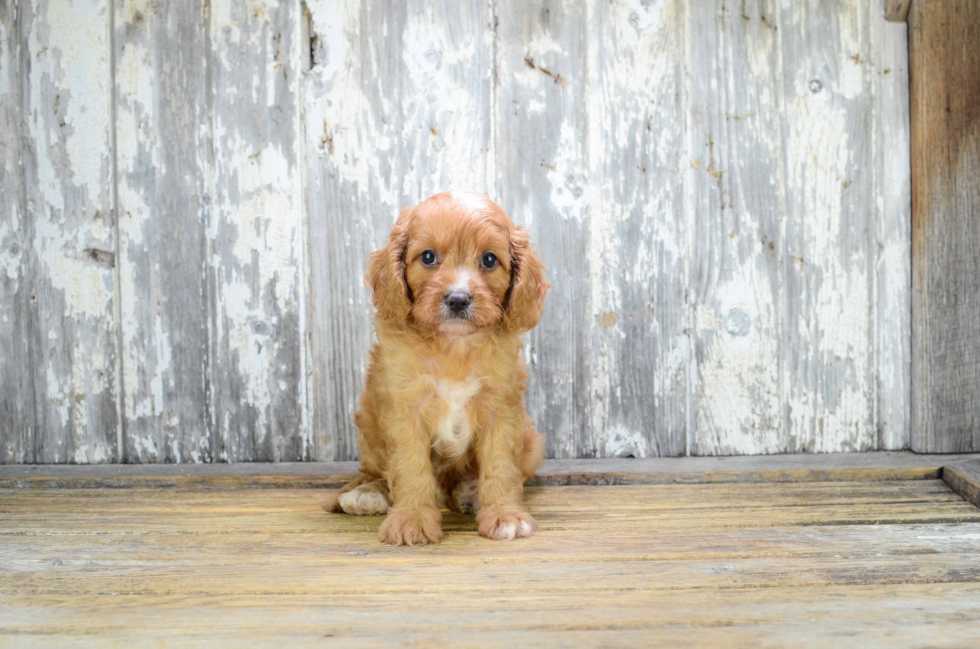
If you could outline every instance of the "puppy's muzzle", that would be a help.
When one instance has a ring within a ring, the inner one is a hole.
[[[468,293],[461,291],[454,291],[449,293],[444,297],[443,301],[449,312],[454,317],[465,317],[466,312],[472,302],[472,298]]]

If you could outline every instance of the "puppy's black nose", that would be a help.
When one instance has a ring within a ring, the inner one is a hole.
[[[453,313],[460,313],[466,310],[471,303],[471,296],[465,292],[459,291],[455,291],[448,294],[444,297],[444,302]]]

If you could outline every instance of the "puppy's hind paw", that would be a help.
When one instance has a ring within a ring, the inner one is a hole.
[[[477,515],[477,524],[481,535],[494,540],[512,540],[519,538],[532,536],[539,528],[536,522],[528,513],[518,510],[503,512],[484,510]]]
[[[363,485],[341,495],[338,500],[337,505],[346,513],[350,515],[377,515],[384,514],[388,511],[389,503],[384,494],[365,485]]]
[[[389,511],[379,530],[379,539],[384,543],[390,545],[398,545],[417,546],[441,542],[443,536],[441,526],[441,513],[433,507],[414,511],[408,511],[393,509]]]
[[[478,495],[479,479],[471,479],[459,482],[453,490],[452,498],[457,506],[453,508],[462,513],[469,514],[477,514],[480,509],[480,504]]]

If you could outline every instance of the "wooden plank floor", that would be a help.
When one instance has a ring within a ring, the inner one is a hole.
[[[478,537],[472,517],[446,514],[444,544],[416,549],[381,546],[376,539],[379,517],[358,518],[325,514],[319,507],[331,490],[320,488],[209,488],[0,488],[0,646],[320,646],[330,639],[344,646],[397,644],[510,645],[647,645],[651,644],[785,646],[811,645],[976,646],[980,641],[980,511],[936,478],[892,481],[531,487],[526,502],[544,529],[536,537],[506,544]]]

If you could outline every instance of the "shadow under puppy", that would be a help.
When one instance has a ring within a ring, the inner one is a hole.
[[[371,351],[365,386],[355,418],[361,457],[359,473],[325,509],[357,515],[388,514],[379,530],[379,540],[392,545],[419,545],[439,542],[442,537],[440,507],[475,514],[480,535],[505,540],[532,535],[539,527],[522,506],[523,482],[536,471],[544,456],[543,439],[535,430],[523,404],[527,378],[520,352],[520,335],[538,324],[548,286],[543,265],[526,236],[492,200],[476,194],[449,192],[436,195],[399,215],[386,247],[371,254],[365,280],[373,295],[377,341]]]

